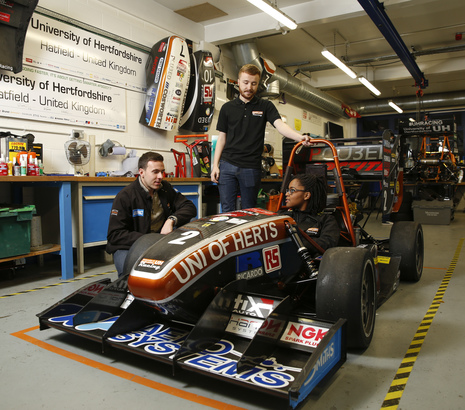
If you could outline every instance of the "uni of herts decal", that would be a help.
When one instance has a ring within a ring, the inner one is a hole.
[[[276,218],[265,219],[258,224],[254,221],[239,220],[239,222],[235,221],[229,229],[199,241],[200,232],[196,230],[185,230],[176,238],[168,242],[172,245],[180,245],[180,252],[173,258],[160,265],[147,263],[147,258],[142,258],[140,263],[153,268],[143,270],[133,269],[129,278],[129,289],[136,298],[149,302],[164,303],[169,302],[208,272],[228,258],[233,258],[248,250],[253,251],[269,243],[270,247],[266,249],[263,257],[266,262],[264,268],[267,273],[279,270],[281,266],[281,259],[279,251],[279,244],[290,241],[283,223],[284,217],[276,216]],[[222,216],[220,221],[228,223],[225,219],[230,217]],[[157,255],[151,257],[156,260],[164,260]],[[250,275],[259,275],[260,273],[256,271]]]

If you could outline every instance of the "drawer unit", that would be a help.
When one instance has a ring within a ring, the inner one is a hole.
[[[82,186],[82,210],[83,232],[83,244],[94,244],[106,243],[106,240],[109,218],[113,201],[115,197],[124,186]]]
[[[84,248],[87,247],[106,244],[106,240],[109,218],[113,201],[118,192],[130,183],[87,183],[83,182],[76,185],[73,192],[73,245],[77,250],[77,267],[79,275],[84,272]],[[180,192],[193,202],[197,209],[197,218],[202,217],[201,194],[201,183],[179,182],[172,182],[168,180],[175,189]]]

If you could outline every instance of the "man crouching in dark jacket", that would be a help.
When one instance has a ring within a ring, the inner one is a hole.
[[[139,177],[119,192],[114,200],[110,216],[108,229],[106,251],[112,255],[119,277],[123,275],[124,262],[131,246],[137,239],[146,234],[153,233],[166,234],[172,232],[175,227],[183,225],[188,222],[198,214],[195,205],[163,179],[165,169],[162,155],[155,152],[147,152],[141,156],[138,163],[139,171]]]

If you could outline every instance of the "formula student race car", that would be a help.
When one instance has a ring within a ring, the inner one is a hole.
[[[396,289],[400,278],[417,281],[421,278],[423,257],[423,233],[420,225],[413,222],[400,222],[393,225],[389,240],[377,241],[360,228],[351,216],[335,147],[326,140],[315,140],[329,146],[333,151],[340,204],[328,211],[339,215],[341,223],[341,246],[329,249],[321,255],[313,258],[302,243],[300,231],[292,218],[266,210],[255,208],[210,216],[190,222],[154,243],[154,233],[143,236],[132,246],[125,265],[126,275],[112,282],[104,279],[85,286],[38,315],[41,329],[54,328],[101,342],[105,351],[110,347],[126,350],[172,365],[174,370],[186,369],[250,387],[284,399],[290,408],[298,407],[316,386],[330,378],[345,361],[347,347],[366,348],[371,342],[375,324],[375,311]]]

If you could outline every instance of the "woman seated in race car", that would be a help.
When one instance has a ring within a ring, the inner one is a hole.
[[[312,174],[297,174],[291,181],[286,192],[286,206],[290,208],[279,213],[291,216],[296,222],[298,227],[308,235],[312,239],[324,250],[337,245],[340,235],[340,230],[334,215],[322,213],[326,206],[327,191],[327,187],[325,178]],[[321,254],[320,250],[304,237],[302,239],[304,244],[313,256]]]

